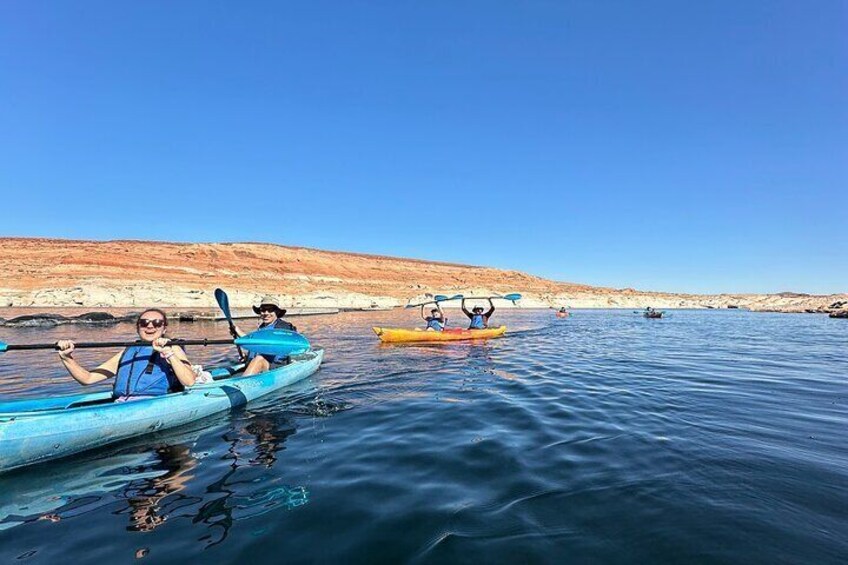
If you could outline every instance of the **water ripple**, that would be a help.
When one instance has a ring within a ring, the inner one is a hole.
[[[848,452],[843,448],[848,412],[844,354],[848,324],[818,316],[676,311],[666,320],[647,320],[628,311],[576,311],[573,317],[558,321],[550,311],[497,312],[511,328],[506,338],[485,342],[403,346],[378,344],[369,327],[405,325],[415,318],[405,311],[304,318],[298,325],[327,351],[325,366],[315,376],[275,396],[192,426],[0,477],[0,559],[51,562],[60,559],[169,562],[176,556],[197,555],[223,562],[540,562],[699,562],[840,563],[848,552]],[[38,396],[79,390],[61,371],[52,353],[6,355],[0,369],[0,395]],[[96,340],[125,335],[132,327],[0,330],[0,340],[17,343],[74,338]],[[225,350],[192,349],[192,358],[209,365],[225,359]],[[200,331],[227,334],[223,324],[175,326],[180,335]],[[96,362],[104,353],[84,352],[83,362]]]

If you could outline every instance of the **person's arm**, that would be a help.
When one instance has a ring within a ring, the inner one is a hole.
[[[491,299],[488,299],[489,305],[490,305],[490,309],[488,311],[485,315],[487,319],[494,313],[495,309],[495,307]]]
[[[448,320],[444,312],[441,308],[439,304],[437,304],[437,308],[438,308],[441,319],[442,329],[446,328],[447,326]]]
[[[468,318],[472,318],[473,317],[472,313],[468,311],[465,305],[465,299],[463,298],[461,302],[461,308],[463,312]]]
[[[235,334],[237,334],[232,336],[235,338],[242,337],[246,335],[246,333],[238,326],[234,324],[232,330],[233,328],[233,332],[230,332]]]
[[[424,305],[421,305],[420,312],[421,317],[426,321],[427,321],[427,318],[424,313]]]
[[[162,359],[169,363],[177,378],[183,386],[190,387],[195,383],[196,376],[184,351],[178,346],[171,346],[167,345],[169,341],[167,338],[158,338],[152,342],[153,349],[159,353]]]
[[[114,377],[117,372],[119,362],[123,351],[115,355],[106,362],[102,364],[95,369],[89,371],[84,368],[73,358],[74,346],[73,341],[67,340],[62,340],[57,343],[59,350],[59,357],[68,373],[78,382],[83,385],[90,385]]]

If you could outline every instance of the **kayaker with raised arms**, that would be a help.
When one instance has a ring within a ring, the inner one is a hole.
[[[465,307],[466,298],[462,299],[461,307],[463,312],[470,320],[470,324],[468,329],[484,329],[488,328],[489,319],[496,309],[491,299],[487,299],[490,307],[489,310],[484,313],[484,308],[481,306],[476,306],[470,311]]]
[[[168,323],[166,313],[156,308],[146,310],[140,314],[136,322],[137,333],[144,344],[126,348],[96,368],[90,371],[84,368],[73,358],[74,342],[70,340],[62,340],[57,343],[60,358],[64,366],[73,378],[83,385],[90,385],[114,377],[113,395],[116,402],[134,401],[152,398],[181,390],[194,384],[195,374],[185,353],[180,347],[168,345],[169,339],[164,336]]]
[[[258,305],[253,306],[254,311],[261,319],[258,329],[270,328],[297,331],[294,325],[283,319],[287,310],[280,307],[279,300],[271,296],[263,296]],[[255,375],[269,370],[273,364],[285,364],[289,361],[286,356],[261,355],[249,353],[246,359],[247,365],[242,376]],[[236,325],[235,330],[239,337],[247,335]]]
[[[431,309],[430,316],[425,316],[424,311],[424,305],[421,306],[421,317],[427,322],[426,331],[444,331],[447,321],[447,320],[439,304],[435,302],[435,308]]]

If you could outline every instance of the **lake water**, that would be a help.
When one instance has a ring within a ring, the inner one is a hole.
[[[556,319],[551,311],[498,311],[494,320],[510,325],[507,337],[486,342],[427,345],[379,345],[371,325],[408,326],[416,322],[411,311],[360,313],[293,319],[305,334],[328,351],[323,368],[307,381],[235,412],[208,419],[196,425],[0,476],[0,562],[171,562],[202,559],[217,563],[339,562],[590,563],[845,563],[848,545],[848,321],[812,315],[756,314],[738,311],[676,311],[664,320],[647,320],[628,311],[576,311],[570,319]],[[81,389],[64,374],[54,353],[9,352],[0,357],[0,397],[76,393]],[[0,329],[0,340],[12,343],[50,341],[71,336],[79,341],[133,337],[132,324],[106,328]],[[172,335],[227,337],[224,323],[174,324]],[[225,360],[228,350],[191,348],[190,357],[208,364]],[[93,364],[109,356],[104,350],[77,353],[83,363]]]

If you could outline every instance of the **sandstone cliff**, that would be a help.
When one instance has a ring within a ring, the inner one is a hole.
[[[226,288],[234,307],[247,307],[265,293],[276,294],[291,307],[367,308],[401,306],[428,293],[477,295],[495,293],[521,292],[524,296],[521,307],[541,307],[567,305],[572,307],[673,308],[722,308],[734,306],[756,310],[800,311],[826,311],[831,304],[848,299],[848,295],[816,296],[791,294],[769,295],[689,295],[606,288],[551,281],[520,272],[435,262],[254,243],[183,244],[139,241],[108,241],[102,242],[42,239],[0,238],[0,306],[79,307],[132,307],[156,305],[185,308],[214,308],[213,288]]]

